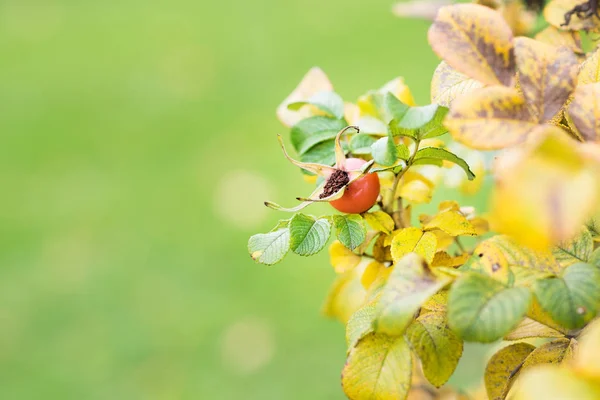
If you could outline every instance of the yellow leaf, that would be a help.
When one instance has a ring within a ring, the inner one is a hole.
[[[435,52],[452,67],[462,73],[485,84],[492,85],[500,84],[510,86],[514,75],[514,57],[512,51],[512,33],[510,28],[499,13],[489,8],[473,4],[456,4],[441,8],[435,21],[429,31],[429,42]]]
[[[440,250],[444,250],[454,243],[454,237],[443,231],[439,230],[435,230],[430,233],[432,233],[436,236],[437,242],[437,249]]]
[[[369,225],[374,229],[385,233],[389,235],[394,228],[394,221],[390,215],[382,211],[375,211],[364,214],[364,217]]]
[[[521,364],[536,347],[527,343],[516,343],[503,348],[494,354],[486,366],[484,380],[488,396],[490,400],[504,400],[510,388],[515,377],[515,372]]]
[[[459,256],[453,257],[444,251],[440,251],[436,253],[432,262],[432,267],[457,267],[462,265],[469,259],[470,255],[466,253]]]
[[[383,269],[386,269],[384,265],[376,261],[373,261],[367,265],[361,278],[361,283],[367,291],[371,285],[375,280]]]
[[[432,188],[421,180],[411,180],[404,184],[403,183],[396,194],[409,202],[418,204],[427,203],[431,201],[432,195]]]
[[[448,290],[442,290],[431,297],[422,305],[422,309],[435,312],[444,313],[447,311],[448,294]]]
[[[596,49],[595,51],[588,56],[586,60],[582,63],[578,78],[578,85],[582,85],[600,82],[600,49]]]
[[[564,328],[552,320],[552,319],[541,307],[535,296],[533,296],[531,304],[526,316],[538,322],[562,333],[566,333],[567,329]]]
[[[330,245],[329,249],[330,263],[338,274],[344,273],[353,269],[360,263],[361,257],[355,254],[338,241],[336,240]]]
[[[431,221],[424,225],[424,231],[439,229],[447,233],[452,236],[467,235],[473,236],[477,234],[474,228],[463,214],[458,211],[448,210],[449,211],[444,211],[434,216]]]
[[[537,15],[536,12],[527,9],[521,1],[507,1],[500,10],[505,20],[510,27],[515,36],[526,35],[531,32],[535,25]]]
[[[525,360],[521,369],[521,371],[536,365],[543,364],[554,364],[567,363],[572,360],[578,342],[574,339],[562,338],[558,338],[558,339],[544,344],[537,348],[532,352],[529,355]]]
[[[575,88],[578,71],[578,62],[573,52],[565,48],[559,48],[528,38],[520,37],[515,40],[515,53],[520,86],[529,108],[540,123],[550,120],[559,112],[571,93]]]
[[[580,32],[574,31],[570,31],[560,30],[556,27],[551,25],[546,28],[535,35],[535,39],[544,43],[559,47],[565,47],[577,54],[584,54],[582,47]]]
[[[576,6],[584,3],[586,1],[578,0],[552,0],[545,8],[543,14],[547,22],[559,29],[566,29],[563,25],[565,22],[565,14],[570,11]],[[576,31],[585,30],[594,30],[598,28],[598,19],[594,17],[588,17],[580,18],[576,13],[572,15],[568,28],[570,30]]]
[[[574,372],[568,369],[549,365],[544,365],[524,372],[516,383],[510,394],[512,400],[531,400],[535,399],[546,400],[596,400],[600,399],[600,384],[583,379]]]
[[[424,232],[420,229],[412,227],[403,229],[397,234],[394,237],[391,243],[391,252],[394,262],[397,262],[406,255],[413,252],[422,256],[428,263],[432,263],[436,250],[437,240],[435,235],[430,232]]]
[[[358,343],[350,352],[342,373],[342,386],[345,393],[351,400],[375,399],[386,400],[405,399],[410,388],[412,365],[412,356],[411,351],[404,337],[394,337],[378,334],[370,334],[361,339]]]
[[[488,232],[489,230],[489,225],[488,221],[484,218],[480,217],[475,217],[471,219],[469,219],[469,221],[475,230],[476,234],[480,236]]]
[[[576,371],[590,378],[600,382],[600,364],[598,357],[600,354],[600,320],[598,319],[587,326],[580,338],[579,347],[574,360],[574,367]]]
[[[577,143],[566,137],[562,129],[552,126],[545,126],[542,131],[543,136],[509,166],[497,173],[497,184],[491,198],[492,219],[495,230],[510,235],[521,244],[534,249],[545,249],[553,244],[567,239],[575,234],[583,223],[592,213],[596,206],[598,181],[596,172],[587,165],[578,152]]]
[[[564,334],[541,323],[526,317],[521,321],[517,327],[504,337],[504,340],[510,341],[531,338],[559,338],[564,336]]]
[[[375,243],[373,249],[373,256],[378,262],[392,261],[391,252],[390,253],[391,236],[381,234],[378,238]]]
[[[319,67],[312,67],[303,78],[299,84],[294,90],[277,108],[277,117],[286,127],[290,127],[307,117],[311,115],[305,112],[309,109],[305,108],[299,111],[288,110],[287,106],[292,103],[307,100],[314,94],[325,91],[332,91],[333,87],[326,74]]]
[[[515,89],[499,86],[493,86],[476,90],[469,95],[456,100],[444,122],[454,139],[470,147],[483,150],[493,150],[515,145],[525,140],[527,136],[537,125],[531,118],[524,100]]]
[[[450,107],[454,100],[461,96],[469,93],[476,89],[483,87],[483,84],[460,73],[443,61],[442,61],[435,70],[431,83],[431,101],[438,104],[446,107]]]
[[[568,105],[568,117],[577,130],[581,137],[589,141],[600,141],[600,83],[595,83],[578,86],[575,92],[573,101]]]
[[[390,92],[396,97],[403,103],[410,106],[415,106],[416,104],[413,97],[409,87],[405,83],[403,77],[398,77],[386,83],[378,92],[385,94],[386,92]]]
[[[361,283],[361,277],[365,268],[359,267],[337,276],[331,287],[322,309],[323,315],[336,319],[345,324],[349,320],[353,313],[357,311],[364,303],[366,298],[366,292]]]

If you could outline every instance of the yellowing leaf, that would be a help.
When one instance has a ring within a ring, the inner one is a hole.
[[[585,1],[579,0],[552,0],[545,8],[543,14],[547,22],[560,29],[566,29],[563,25],[565,22],[565,14],[570,11],[576,6],[585,3]],[[573,31],[588,30],[595,30],[598,26],[598,19],[593,16],[580,18],[576,12],[572,16],[568,25],[568,29]]]
[[[581,137],[589,141],[600,141],[600,83],[594,83],[578,86],[575,92],[573,101],[568,105],[568,117],[577,130]]]
[[[442,61],[435,70],[431,83],[431,102],[447,107],[450,107],[454,100],[461,96],[469,93],[476,89],[483,87],[483,84],[460,73],[443,61]]]
[[[432,267],[457,267],[463,265],[467,261],[470,256],[469,254],[463,254],[459,256],[453,257],[443,251],[441,251],[436,253],[432,262]]]
[[[308,108],[298,111],[293,111],[288,109],[289,104],[308,100],[313,95],[320,92],[330,91],[334,90],[326,74],[319,67],[312,67],[303,78],[298,86],[294,90],[277,108],[277,115],[279,119],[285,126],[290,127],[294,125],[306,117],[310,116],[310,112],[304,112]]]
[[[511,386],[516,374],[520,368],[521,364],[536,347],[527,343],[516,343],[503,348],[493,355],[486,367],[484,379],[487,393],[490,400],[504,400]]]
[[[390,270],[390,268],[386,268],[384,265],[377,261],[373,261],[367,265],[363,274],[361,278],[361,283],[364,288],[368,290],[371,285],[383,270]]]
[[[547,400],[595,400],[600,399],[600,386],[596,383],[583,379],[572,371],[565,368],[560,368],[555,366],[545,365],[524,372],[516,383],[511,393],[511,400],[530,400],[534,399]]]
[[[416,105],[412,94],[409,87],[405,83],[403,77],[398,77],[386,83],[378,92],[385,94],[387,92],[391,93],[398,99],[403,103],[409,106],[414,106]]]
[[[553,250],[553,255],[563,268],[565,268],[577,262],[587,262],[590,257],[594,249],[592,236],[587,228],[584,226],[578,234],[566,241],[559,243]]]
[[[492,196],[491,203],[493,226],[499,232],[508,234],[522,244],[535,249],[544,249],[555,243],[565,240],[574,235],[596,207],[598,179],[595,171],[589,168],[578,152],[576,142],[566,137],[562,129],[551,126],[545,126],[542,139],[538,141],[512,165],[497,173],[498,183]]]
[[[450,377],[454,371],[463,352],[463,343],[447,325],[444,314],[438,313],[428,313],[416,319],[408,328],[406,332],[406,337],[411,347],[420,358],[425,376],[430,383],[437,387],[442,386]]]
[[[350,352],[342,373],[342,386],[345,393],[352,400],[373,399],[390,400],[397,399],[405,399],[410,388],[412,368],[412,355],[408,345],[403,337],[393,337],[377,334],[369,334],[362,339]]]
[[[596,49],[595,51],[588,56],[586,60],[582,63],[579,74],[578,79],[578,85],[583,85],[600,82],[600,49]]]
[[[564,336],[564,334],[541,323],[529,318],[524,318],[515,329],[504,337],[504,340],[510,341],[531,338],[559,338]]]
[[[432,197],[433,188],[420,180],[411,180],[401,185],[397,193],[399,196],[412,203],[421,204],[430,202]]]
[[[600,364],[598,361],[598,356],[600,353],[600,320],[596,320],[587,326],[580,338],[579,347],[574,360],[574,367],[576,371],[590,378],[600,381]]]
[[[378,262],[392,261],[392,258],[390,248],[391,240],[391,236],[385,235],[380,235],[377,239],[373,247],[373,256]]]
[[[389,235],[393,231],[394,227],[394,221],[390,215],[382,211],[374,211],[363,215],[368,224],[374,229],[385,233]]]
[[[546,28],[535,35],[535,39],[541,42],[559,47],[565,47],[577,54],[583,54],[583,52],[580,33],[576,31],[570,31],[560,30],[556,27],[551,25]]]
[[[515,51],[520,87],[530,109],[539,122],[545,122],[554,117],[561,109],[575,87],[578,70],[578,62],[573,52],[568,49],[555,47],[529,38],[520,37],[515,40]]]
[[[436,250],[437,240],[435,235],[430,232],[424,232],[417,228],[412,227],[410,228],[405,228],[395,235],[391,243],[391,252],[394,262],[397,262],[406,255],[412,252],[416,253],[422,256],[428,263],[432,263]]]
[[[361,257],[355,254],[347,248],[340,242],[336,240],[330,245],[329,249],[330,263],[338,274],[344,273],[353,269],[360,263]]]
[[[422,306],[422,310],[426,310],[428,311],[442,313],[446,313],[447,308],[448,292],[447,290],[443,290],[430,297]]]
[[[493,86],[479,89],[455,101],[449,113],[444,122],[454,139],[470,147],[483,150],[493,150],[515,145],[525,140],[528,134],[538,125],[532,120],[524,100],[515,89],[499,86]]]
[[[456,70],[472,78],[489,85],[502,84],[510,87],[514,73],[514,56],[512,52],[512,33],[510,28],[499,13],[486,7],[473,4],[457,4],[441,8],[435,21],[429,31],[429,42],[435,52]]]
[[[529,355],[525,360],[521,369],[524,370],[533,366],[541,364],[557,364],[570,362],[573,357],[577,343],[576,339],[560,338],[550,342],[546,343],[537,348],[532,352]]]
[[[337,276],[330,289],[322,310],[323,314],[328,317],[334,318],[345,324],[356,311],[363,306],[366,298],[366,293],[360,281],[363,272],[363,268],[359,267]]]
[[[362,307],[355,312],[348,321],[346,328],[346,341],[348,349],[348,352],[355,347],[359,340],[368,334],[373,332],[372,323],[375,316],[375,311],[376,303],[372,302]]]
[[[477,234],[474,228],[463,214],[458,211],[449,210],[440,213],[435,216],[424,226],[424,230],[429,230],[440,229],[452,236],[467,235],[473,236]]]

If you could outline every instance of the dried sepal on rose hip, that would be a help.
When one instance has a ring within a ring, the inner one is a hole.
[[[282,138],[278,134],[278,139],[286,158],[295,165],[301,168],[324,178],[324,183],[318,186],[314,192],[307,198],[297,197],[302,203],[295,207],[285,208],[271,202],[265,202],[266,206],[277,210],[293,212],[299,211],[314,202],[328,202],[339,211],[346,213],[362,213],[368,211],[377,201],[380,189],[379,176],[375,173],[368,173],[374,162],[356,158],[346,158],[340,143],[341,136],[347,131],[351,129],[359,131],[358,127],[350,126],[340,130],[335,139],[335,151],[336,163],[334,167],[316,163],[305,163],[292,159],[285,149]]]

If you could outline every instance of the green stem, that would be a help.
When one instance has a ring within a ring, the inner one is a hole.
[[[415,147],[414,151],[406,162],[406,166],[395,176],[391,191],[390,192],[387,199],[384,203],[384,211],[393,217],[397,228],[401,228],[404,227],[404,222],[402,216],[402,199],[398,197],[397,206],[398,210],[394,211],[394,198],[398,187],[403,176],[406,172],[412,165],[415,157],[419,149],[420,144],[420,140],[415,140]]]

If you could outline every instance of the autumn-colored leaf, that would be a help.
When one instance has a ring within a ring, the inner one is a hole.
[[[520,367],[529,354],[535,350],[535,346],[527,343],[516,343],[503,348],[493,355],[486,367],[484,379],[488,396],[490,400],[504,400]]]
[[[419,254],[429,263],[431,263],[435,255],[437,240],[435,234],[428,232],[424,232],[420,229],[412,227],[403,229],[394,236],[391,243],[391,252],[393,260],[396,262],[408,254],[412,252]]]
[[[581,231],[576,235],[569,239],[558,244],[553,249],[553,255],[562,268],[565,268],[575,263],[582,262],[587,262],[591,256],[594,248],[592,236],[590,232],[586,227],[582,227]]]
[[[479,89],[455,101],[450,112],[444,122],[446,126],[455,139],[469,147],[484,150],[490,150],[499,149],[517,144],[525,140],[527,136],[537,125],[531,118],[530,113],[523,98],[515,89],[499,86],[492,86]]]
[[[573,52],[565,48],[559,48],[528,38],[520,37],[515,40],[515,50],[517,70],[519,74],[520,87],[530,109],[539,122],[548,121],[558,113],[575,87],[578,70],[578,62]]]
[[[600,318],[587,326],[580,338],[579,347],[574,360],[574,368],[580,373],[587,377],[600,381],[600,364],[598,361],[598,356],[600,353]]]
[[[598,180],[596,173],[580,155],[576,142],[568,138],[562,129],[552,126],[544,126],[541,139],[535,142],[522,153],[518,154],[513,162],[497,172],[497,185],[492,195],[491,206],[492,211],[491,220],[495,230],[510,235],[521,244],[536,249],[543,249],[573,236],[596,208]]]
[[[441,8],[435,21],[429,31],[429,42],[435,52],[451,66],[458,71],[485,84],[510,86],[514,76],[514,59],[512,41],[513,36],[510,28],[499,13],[489,8],[473,4],[456,4]]]
[[[584,85],[578,86],[574,94],[574,98],[568,107],[568,117],[576,129],[580,136],[589,141],[600,141],[600,83],[593,83]]]
[[[360,281],[364,269],[360,266],[337,276],[330,289],[322,309],[323,314],[328,317],[334,318],[345,324],[356,311],[363,306],[367,294]]]
[[[353,269],[360,263],[361,257],[355,254],[340,242],[336,240],[330,245],[329,249],[330,263],[333,267],[336,273],[344,273]]]
[[[578,78],[578,85],[583,85],[600,82],[600,49],[596,49],[595,51],[590,54],[582,64],[580,70]]]
[[[578,31],[569,31],[561,30],[552,25],[550,25],[536,34],[534,38],[539,41],[548,44],[559,47],[565,47],[579,55],[584,54],[581,41],[581,36]]]
[[[525,360],[521,369],[522,371],[533,366],[541,364],[559,364],[564,362],[567,363],[571,361],[577,347],[577,342],[575,339],[559,338],[555,340],[544,344],[534,350]]]
[[[535,320],[529,318],[525,318],[519,323],[520,324],[502,339],[507,341],[520,340],[530,338],[559,338],[564,336],[564,334]]]
[[[464,215],[460,211],[448,210],[449,211],[444,211],[434,216],[429,222],[425,224],[423,228],[425,231],[439,229],[447,233],[452,236],[468,235],[473,236],[478,235],[474,228]]]
[[[483,87],[482,83],[463,74],[450,67],[446,62],[442,61],[438,66],[435,71],[431,81],[431,101],[438,104],[446,107],[450,107],[454,100],[461,96],[469,93],[476,89]]]
[[[511,392],[511,400],[530,400],[534,399],[553,400],[595,400],[600,399],[600,385],[594,382],[583,379],[578,374],[568,369],[549,365],[545,365],[530,369],[522,374]]]
[[[410,387],[412,368],[412,356],[411,351],[404,337],[392,337],[385,335],[371,333],[361,339],[358,343],[350,352],[342,373],[342,386],[345,393],[351,400],[374,399],[388,400],[397,399],[405,399]]]
[[[392,218],[386,213],[382,211],[375,211],[364,214],[364,217],[368,224],[374,229],[385,233],[389,235],[394,228],[394,222]]]

